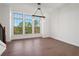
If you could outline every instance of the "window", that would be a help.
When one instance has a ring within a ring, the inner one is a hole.
[[[15,29],[13,31],[14,35],[19,34],[32,34],[34,31],[35,35],[36,33],[40,33],[40,17],[34,17],[35,20],[32,20],[32,16],[30,15],[28,15],[24,13],[14,12],[12,16],[14,21],[14,25],[13,29]],[[33,32],[32,33],[32,31],[33,31]]]
[[[14,34],[22,34],[23,32],[23,20],[22,16],[24,16],[20,13],[13,13],[14,25]]]
[[[28,15],[24,15],[25,27],[25,34],[29,34],[32,33],[32,16]]]

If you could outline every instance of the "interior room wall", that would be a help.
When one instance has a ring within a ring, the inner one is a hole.
[[[62,6],[62,7],[57,9],[53,12],[52,13],[51,19],[50,24],[51,22],[50,26],[50,30],[51,28],[50,33],[51,37],[61,41],[65,41],[64,42],[78,46],[79,46],[79,4],[66,4]]]
[[[0,4],[0,23],[3,24],[2,19],[2,13],[3,15],[2,10],[2,4]]]
[[[9,12],[9,7],[7,5],[1,4],[0,5],[0,21],[3,26],[5,26],[6,36],[6,41],[10,41],[10,25]]]

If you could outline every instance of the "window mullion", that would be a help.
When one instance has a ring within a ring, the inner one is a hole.
[[[24,17],[24,13],[23,15],[23,36],[25,33],[25,24]]]
[[[32,34],[34,34],[34,17],[32,17]]]

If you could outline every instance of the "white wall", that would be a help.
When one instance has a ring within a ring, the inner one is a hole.
[[[62,41],[69,43],[74,45],[79,46],[79,4],[66,4],[64,5],[63,6],[63,7],[57,9],[53,12],[52,13],[51,19],[50,23],[51,21],[50,29],[51,29],[50,33],[52,38],[55,38]]]
[[[7,5],[1,4],[0,5],[0,21],[3,26],[5,26],[6,30],[6,41],[10,41],[10,25],[9,12],[9,7]]]
[[[3,9],[3,5],[1,3],[0,6],[0,22],[3,26],[3,18],[2,20],[3,16],[3,11],[2,13]]]

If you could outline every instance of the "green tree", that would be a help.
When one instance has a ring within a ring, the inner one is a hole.
[[[23,22],[20,22],[18,26],[21,27],[23,26]]]
[[[25,26],[28,27],[32,27],[32,25],[29,21],[28,23],[26,22],[25,22]]]

